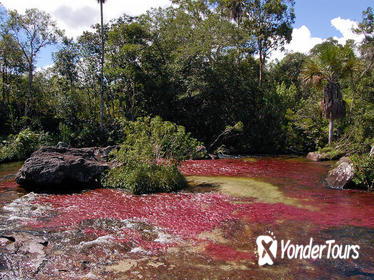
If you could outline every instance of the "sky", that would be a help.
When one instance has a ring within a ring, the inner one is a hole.
[[[295,8],[296,18],[293,31],[293,38],[290,44],[286,45],[286,52],[300,52],[307,53],[314,45],[322,42],[329,37],[333,37],[344,44],[347,39],[352,39],[359,43],[363,38],[351,32],[352,27],[356,26],[358,22],[362,20],[362,12],[369,6],[374,7],[374,0],[296,0]],[[100,9],[97,0],[1,0],[1,4],[8,9],[14,9],[23,14],[26,8],[37,8],[45,11],[49,13],[62,29],[64,29],[67,36],[76,38],[85,30],[89,30],[91,25],[99,22]],[[104,6],[104,18],[105,22],[118,17],[125,13],[131,15],[138,15],[152,8],[169,6],[172,2],[168,0],[107,0]],[[54,48],[47,48],[42,51],[38,58],[37,66],[40,68],[46,67],[52,63],[51,54]],[[277,51],[272,54],[271,59],[280,59],[285,55]]]

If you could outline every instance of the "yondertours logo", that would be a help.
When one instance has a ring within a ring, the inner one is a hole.
[[[256,241],[258,256],[258,266],[269,265],[273,265],[277,258],[278,245],[280,245],[279,258],[282,259],[320,259],[324,258],[329,259],[358,259],[360,246],[358,245],[339,244],[334,240],[328,240],[323,244],[315,244],[313,238],[310,238],[309,242],[305,244],[295,244],[290,241],[292,240],[282,240],[278,242],[273,233],[271,232],[267,235],[262,235],[258,236]]]
[[[269,233],[271,234],[271,236],[267,235],[262,235],[257,238],[256,243],[257,245],[259,258],[258,263],[261,266],[266,265],[264,264],[273,265],[276,259],[278,243],[274,236],[273,237],[273,233]]]

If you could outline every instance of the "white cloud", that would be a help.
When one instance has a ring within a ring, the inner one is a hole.
[[[281,60],[287,53],[298,52],[303,53],[307,53],[317,44],[323,43],[323,39],[318,37],[312,37],[311,31],[309,30],[307,26],[304,25],[299,28],[294,28],[292,34],[292,39],[290,43],[285,45],[285,52],[282,52],[278,50],[271,53],[270,60],[272,60],[276,59]]]
[[[307,54],[316,44],[319,44],[328,38],[313,37],[310,30],[304,25],[299,28],[294,28],[292,34],[292,41],[285,46],[285,52],[275,51],[270,55],[270,60],[274,60],[276,59],[281,60],[287,53],[298,52]],[[341,33],[341,37],[332,37],[337,40],[341,44],[345,44],[347,40],[351,39],[358,43],[362,41],[364,35],[359,35],[354,33],[351,29],[357,27],[358,23],[349,19],[342,19],[340,16],[331,20],[331,25],[335,28]]]
[[[304,25],[299,28],[297,28],[293,29],[292,36],[292,41],[286,46],[286,50],[296,52],[307,53],[317,44],[323,43],[323,39],[321,38],[316,37],[312,37],[311,31]]]
[[[55,64],[47,64],[49,65],[45,65],[41,67],[36,67],[35,71],[36,73],[43,72],[50,70],[54,65]]]
[[[26,9],[35,8],[42,10],[51,14],[61,28],[64,29],[69,37],[77,37],[85,30],[89,29],[91,25],[99,22],[100,10],[98,2],[94,0],[66,0],[62,1],[30,0],[2,0],[1,3],[8,9],[14,9],[21,13],[24,13]],[[143,13],[151,8],[164,7],[169,6],[172,2],[169,0],[138,0],[134,1],[114,0],[108,0],[104,5],[104,20],[107,22],[112,19],[117,18],[125,13],[133,16],[142,14]]]
[[[337,29],[343,36],[341,37],[333,37],[341,44],[345,44],[347,40],[351,39],[355,41],[356,42],[360,42],[364,39],[364,35],[355,34],[352,30],[353,28],[357,28],[358,27],[358,23],[349,19],[343,19],[340,17],[331,20],[331,25]]]

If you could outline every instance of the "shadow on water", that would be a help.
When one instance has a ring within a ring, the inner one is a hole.
[[[68,195],[79,194],[87,191],[94,190],[101,187],[99,184],[89,185],[85,185],[83,186],[79,184],[73,184],[69,182],[64,183],[58,184],[41,186],[23,185],[22,188],[27,192],[33,192],[38,194],[55,195]]]

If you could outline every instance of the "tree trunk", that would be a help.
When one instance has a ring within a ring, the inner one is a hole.
[[[260,58],[259,73],[259,80],[258,82],[260,88],[262,85],[262,79],[263,67],[263,63],[261,57]]]
[[[104,2],[100,1],[101,22],[101,80],[100,103],[100,129],[102,132],[103,128],[103,111],[104,103],[103,99],[104,91],[104,76],[103,72],[104,62],[104,34],[103,15],[103,3]]]
[[[7,63],[6,56],[4,56],[4,63],[2,67],[2,88],[3,102],[5,105],[6,93],[7,80],[6,78],[7,74],[6,71],[7,67]]]
[[[259,59],[259,77],[258,84],[260,88],[262,85],[263,74],[264,58],[262,46],[262,43],[260,39],[256,42],[258,43]]]
[[[333,138],[333,119],[332,112],[330,113],[329,124],[329,138],[328,143],[329,141],[329,146],[333,145],[332,144]]]
[[[31,61],[29,66],[28,81],[28,90],[26,94],[25,107],[25,111],[24,116],[27,117],[29,113],[30,99],[31,101],[32,91],[33,73],[33,64]]]

